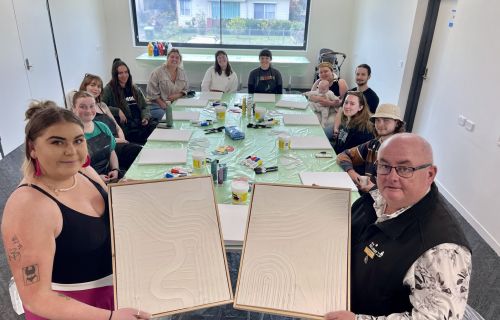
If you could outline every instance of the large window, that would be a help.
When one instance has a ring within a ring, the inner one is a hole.
[[[131,0],[133,15],[136,45],[146,45],[151,41],[170,41],[175,46],[204,47],[246,48],[296,49],[301,50],[306,49],[307,37],[307,29],[310,0]]]

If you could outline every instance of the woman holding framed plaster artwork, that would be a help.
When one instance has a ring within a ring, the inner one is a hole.
[[[95,170],[90,167],[83,125],[79,118],[70,111],[59,107],[52,101],[32,103],[26,114],[24,176],[19,186],[10,196],[6,204],[2,220],[2,235],[7,257],[19,294],[24,306],[26,319],[72,319],[91,320],[149,319],[151,314],[134,308],[124,308],[113,310],[112,264],[108,201],[106,187]]]

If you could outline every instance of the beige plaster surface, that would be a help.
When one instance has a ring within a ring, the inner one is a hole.
[[[236,307],[249,306],[287,312],[323,316],[326,312],[334,310],[344,310],[348,308],[349,215],[350,191],[315,188],[287,187],[256,184],[254,191],[246,240],[242,259],[235,303]]]
[[[216,210],[211,177],[185,179],[117,186],[111,188],[115,255],[115,289],[118,307],[136,307],[155,314],[197,307],[232,299],[231,292]]]

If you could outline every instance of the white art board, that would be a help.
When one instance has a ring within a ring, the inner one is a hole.
[[[350,177],[346,172],[301,172],[299,175],[301,180],[304,185],[316,185],[325,187],[348,188],[352,190],[357,192],[358,190],[356,186]]]
[[[207,106],[208,102],[208,99],[190,98],[181,98],[175,101],[175,106],[180,107],[180,106],[185,107],[199,107],[203,108]]]
[[[304,114],[284,114],[283,117],[283,121],[285,125],[320,125],[320,124],[316,115]]]
[[[172,116],[173,120],[186,121],[195,121],[199,120],[200,112],[190,111],[172,111]],[[166,120],[165,114],[163,118],[162,119],[162,120]]]
[[[324,136],[291,136],[290,149],[306,149],[327,150],[331,150],[333,149],[328,139]]]
[[[141,165],[166,164],[182,164],[186,163],[187,159],[187,149],[183,148],[175,148],[177,149],[169,148],[155,149],[143,148],[140,153],[139,156],[138,164]]]
[[[218,100],[222,99],[223,93],[224,92],[201,92],[199,98],[201,100]]]
[[[113,245],[113,276],[116,308],[133,307],[150,312],[155,316],[178,313],[232,302],[233,297],[214,195],[212,178],[207,176],[192,178],[183,178],[135,183],[117,184],[109,186],[112,237]]]
[[[307,101],[293,101],[283,100],[279,100],[275,105],[276,107],[294,109],[299,109],[303,110],[307,109],[307,105],[308,105]]]
[[[276,98],[275,95],[275,94],[255,93],[253,95],[253,101],[257,103],[258,102],[270,102],[274,103]]]
[[[226,246],[241,247],[244,239],[249,206],[245,205],[218,204],[218,209],[221,222],[221,226],[223,235],[224,242]]]
[[[296,317],[322,319],[327,312],[335,310],[348,310],[350,305],[349,275],[350,265],[350,190],[318,187],[272,185],[268,184],[256,184],[253,191],[235,298],[234,308],[267,312]]]
[[[192,134],[191,130],[168,129],[164,129],[156,128],[151,134],[148,138],[148,141],[168,141],[181,142],[185,142],[189,141]]]

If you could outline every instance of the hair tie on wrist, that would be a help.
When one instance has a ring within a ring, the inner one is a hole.
[[[112,319],[113,311],[112,309],[108,320],[111,320]]]

